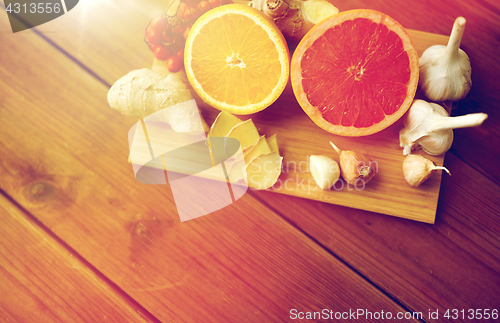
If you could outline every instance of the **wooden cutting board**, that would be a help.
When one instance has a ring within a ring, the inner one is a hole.
[[[442,175],[440,171],[417,188],[409,186],[403,178],[402,163],[405,157],[399,144],[399,130],[403,127],[402,119],[385,130],[373,135],[355,138],[338,136],[329,133],[316,126],[303,111],[295,99],[289,83],[282,96],[269,108],[252,116],[243,116],[242,119],[252,118],[260,133],[269,136],[276,132],[281,155],[284,157],[282,174],[272,190],[277,193],[290,195],[409,219],[434,224]],[[330,140],[343,150],[353,150],[363,154],[371,160],[376,172],[375,177],[364,186],[352,186],[340,180],[331,190],[322,190],[317,186],[308,170],[308,155],[326,155],[338,161],[338,155],[329,145]],[[419,55],[428,47],[437,44],[447,45],[448,37],[414,30],[407,30]],[[201,107],[202,114],[210,125],[219,112],[209,107]],[[433,161],[438,165],[443,165],[445,155],[434,157],[419,151],[418,153]],[[155,61],[152,69],[159,72],[166,71],[164,63]]]

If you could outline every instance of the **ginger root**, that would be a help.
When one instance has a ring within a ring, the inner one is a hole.
[[[109,91],[107,96],[110,106],[125,115],[142,118],[161,109],[175,104],[193,99],[189,89],[184,82],[174,74],[167,75],[165,76],[154,72],[147,68],[137,70],[133,70],[115,82]]]
[[[187,79],[183,80],[182,75],[179,73],[164,75],[155,72],[147,68],[137,70],[133,70],[115,82],[109,91],[107,97],[109,105],[124,115],[142,118],[160,110],[188,101],[193,100],[193,96],[187,84]],[[172,125],[175,131],[182,132],[190,132],[190,127],[179,126],[176,131],[176,125]],[[200,114],[201,121],[205,130],[208,131],[208,127]],[[183,111],[176,111],[178,116]],[[186,111],[186,118],[189,116]],[[185,131],[181,130],[186,127]]]
[[[316,24],[324,19],[336,14],[340,11],[327,0],[252,0],[249,5],[261,11],[271,18],[286,37],[293,40],[299,40]]]

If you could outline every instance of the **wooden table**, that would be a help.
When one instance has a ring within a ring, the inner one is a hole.
[[[292,321],[315,311],[332,317],[365,320],[380,318],[404,313],[414,321],[436,321],[428,315],[437,311],[441,322],[447,310],[460,321],[469,321],[470,310],[479,310],[473,316],[500,308],[500,134],[500,60],[500,4],[496,1],[431,1],[375,0],[332,1],[341,9],[370,8],[387,13],[408,28],[448,35],[455,18],[462,15],[468,20],[462,47],[471,57],[473,89],[452,113],[456,115],[481,111],[489,114],[489,119],[480,128],[456,130],[453,148],[446,154],[445,165],[453,175],[443,177],[436,221],[433,225],[267,192],[250,192],[232,205],[204,217],[180,223],[169,186],[142,185],[135,180],[128,159],[127,131],[137,120],[125,117],[110,109],[105,98],[110,85],[131,70],[150,66],[153,57],[143,42],[144,27],[153,16],[162,12],[166,1],[82,0],[76,8],[59,18],[36,28],[12,35],[5,10],[0,10],[0,322],[273,322]]]

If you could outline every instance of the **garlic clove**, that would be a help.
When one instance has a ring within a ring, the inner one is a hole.
[[[489,115],[482,113],[477,113],[456,117],[450,117],[445,109],[440,105],[422,100],[414,100],[404,120],[405,127],[399,132],[400,145],[403,149],[403,154],[408,155],[414,150],[421,148],[429,154],[434,156],[443,154],[450,149],[453,141],[453,133],[452,129],[479,126]]]
[[[464,51],[459,48],[465,27],[466,20],[462,17],[458,17],[455,21],[453,27],[447,46],[439,45],[432,46],[425,50],[419,60],[419,84],[425,96],[433,101],[439,102],[448,100],[457,101],[464,98],[469,92],[472,84],[471,77],[471,69],[469,57]]]
[[[437,156],[443,154],[451,148],[453,141],[454,137],[453,130],[449,129],[434,132],[430,135],[425,136],[419,139],[417,143],[418,147],[422,148],[422,150],[428,154],[433,156]]]
[[[450,175],[452,174],[444,167],[440,166],[436,166],[432,161],[425,158],[419,155],[410,154],[403,160],[403,171],[404,177],[408,184],[412,186],[417,187],[425,181],[430,177],[438,170],[442,170],[446,171]]]
[[[340,171],[338,163],[332,159],[328,157],[319,155],[311,155],[309,159],[310,165],[310,171],[314,179],[319,187],[324,190],[331,188],[338,180],[340,176]]]
[[[337,152],[340,158],[340,164],[341,174],[344,180],[348,183],[352,185],[356,185],[356,182],[360,180],[366,184],[372,179],[375,174],[373,170],[370,166],[370,161],[366,157],[359,153],[353,151],[347,150],[343,151],[341,150],[331,142],[330,143]]]

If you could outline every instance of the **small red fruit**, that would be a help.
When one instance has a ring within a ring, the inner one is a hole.
[[[161,15],[160,15],[158,16],[157,16],[151,20],[150,27],[155,30],[160,32],[160,33],[168,28],[169,23],[165,16]]]
[[[162,34],[163,42],[167,44],[170,44],[174,42],[174,37],[171,31],[172,30],[164,30]]]
[[[161,46],[156,46],[152,48],[152,50],[156,58],[157,59],[162,61],[167,60],[170,54],[168,48]]]
[[[185,0],[188,5],[191,6],[196,6],[198,2],[198,0]]]
[[[220,4],[220,0],[208,0],[208,1],[214,8],[219,6]]]
[[[153,29],[149,29],[149,27],[146,33],[146,38],[149,44],[154,45],[160,45],[162,40],[162,33],[157,31]]]
[[[176,56],[182,61],[184,61],[184,49],[180,49],[179,51],[178,49]]]
[[[181,21],[176,21],[178,22],[174,25],[173,25],[172,29],[172,33],[176,34],[175,33],[179,34],[183,32],[184,30],[184,25],[179,22]]]
[[[184,20],[189,17],[190,11],[189,12],[189,7],[185,2],[181,2],[178,8],[176,15],[179,20]]]
[[[174,37],[174,44],[175,50],[172,52],[175,52],[180,49],[184,49],[185,45],[185,39],[184,39],[182,34],[176,34]]]
[[[189,27],[186,27],[183,33],[183,38],[186,40],[189,34],[189,32],[191,28],[192,27],[187,26]]]
[[[172,73],[174,73],[180,71],[183,65],[180,59],[176,56],[171,56],[167,59],[166,63],[167,69]]]
[[[189,21],[189,22],[194,23],[204,12],[203,13],[200,9],[199,11],[195,5],[194,7],[190,7],[191,9],[191,15]]]
[[[209,1],[203,0],[198,4],[197,8],[203,13],[204,13],[208,11],[214,7],[212,5]]]

